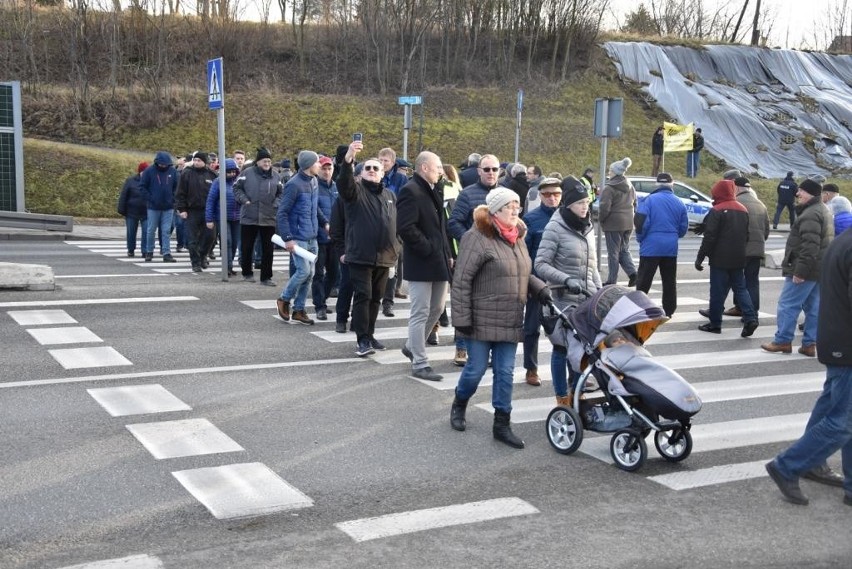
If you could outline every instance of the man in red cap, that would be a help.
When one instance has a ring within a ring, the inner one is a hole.
[[[326,301],[337,280],[339,271],[339,262],[333,248],[329,233],[322,225],[317,232],[318,252],[312,284],[312,298],[317,320],[327,320],[328,309]],[[317,176],[318,188],[318,208],[322,211],[326,218],[330,220],[333,206],[338,196],[338,191],[335,183],[332,179],[334,168],[333,160],[327,156],[319,156],[320,171]]]

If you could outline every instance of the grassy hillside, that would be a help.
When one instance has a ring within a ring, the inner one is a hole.
[[[211,151],[217,148],[216,112],[206,110],[206,94],[198,91],[190,113],[160,129],[125,129],[100,133],[92,143],[105,148],[85,147],[35,139],[25,140],[26,205],[29,211],[85,217],[115,217],[115,202],[122,183],[141,159],[150,160],[159,148],[179,155],[197,149]],[[588,165],[599,170],[601,145],[592,132],[594,101],[596,97],[624,97],[623,137],[609,141],[606,164],[630,155],[634,163],[629,173],[648,174],[651,168],[650,141],[655,126],[667,117],[647,105],[642,98],[625,90],[609,61],[600,60],[593,68],[564,85],[523,85],[525,92],[519,161],[541,165],[543,171],[578,175]],[[225,94],[227,152],[240,148],[253,157],[256,146],[266,145],[276,161],[306,148],[333,154],[336,145],[350,141],[352,132],[363,132],[367,153],[375,155],[381,147],[392,146],[402,155],[402,109],[394,98],[327,95],[286,95],[270,92]],[[449,87],[424,92],[422,147],[457,165],[472,151],[495,153],[503,161],[512,161],[514,152],[517,87],[461,89]],[[727,167],[705,151],[701,172],[693,185],[707,191]],[[775,203],[775,180],[751,180],[767,205]],[[409,158],[417,154],[421,110],[415,106],[413,127],[409,135]],[[685,155],[680,153],[667,156],[667,169],[677,178],[683,178]]]

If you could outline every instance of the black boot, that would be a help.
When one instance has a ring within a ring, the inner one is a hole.
[[[452,428],[458,431],[465,431],[466,427],[466,421],[465,417],[468,400],[466,399],[461,399],[456,396],[452,404],[450,419]]]
[[[512,432],[510,424],[510,413],[495,409],[494,414],[493,434],[494,438],[512,447],[519,449],[524,449],[524,442]]]

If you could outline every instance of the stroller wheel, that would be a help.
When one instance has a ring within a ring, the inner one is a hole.
[[[687,458],[691,453],[693,443],[691,435],[689,431],[682,429],[675,429],[672,431],[659,431],[655,433],[654,440],[656,448],[660,455],[666,460],[670,462],[678,462]]]
[[[639,432],[629,429],[623,429],[616,432],[611,439],[610,448],[611,455],[617,467],[623,470],[631,472],[638,470],[644,463],[647,457],[647,445]]]
[[[551,445],[557,452],[568,455],[574,453],[581,445],[583,438],[583,428],[581,420],[578,414],[574,409],[560,406],[553,409],[549,414],[546,423],[547,435]]]

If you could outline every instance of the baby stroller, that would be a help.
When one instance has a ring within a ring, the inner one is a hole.
[[[643,292],[610,284],[584,300],[573,311],[566,309],[560,312],[551,304],[546,310],[563,325],[556,328],[564,333],[571,369],[582,371],[571,386],[573,397],[571,407],[558,406],[549,413],[546,424],[547,436],[554,449],[561,454],[572,454],[581,446],[584,429],[598,432],[613,433],[610,443],[610,453],[617,467],[626,471],[637,471],[647,459],[646,437],[653,431],[656,449],[666,461],[680,462],[691,454],[692,443],[690,418],[701,409],[701,401],[694,389],[677,373],[654,361],[642,346],[659,326],[668,320],[663,310],[652,302]],[[604,339],[616,329],[631,342],[612,348],[602,348]]]

